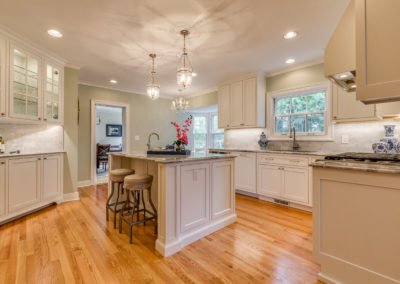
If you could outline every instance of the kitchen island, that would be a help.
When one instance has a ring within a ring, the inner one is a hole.
[[[195,153],[187,156],[169,155],[151,155],[138,152],[134,153],[109,153],[109,170],[124,168],[134,169],[136,173],[145,173],[153,176],[151,195],[158,212],[158,234],[155,247],[163,256],[168,256],[177,252],[187,245],[236,221],[234,183],[234,160],[237,155],[225,154],[219,154]],[[109,184],[109,192],[112,185]]]
[[[313,169],[313,252],[314,260],[321,265],[320,280],[327,283],[400,283],[400,188],[400,156],[386,154],[378,155],[349,153],[353,155],[344,154],[345,159],[319,160],[312,163]],[[383,158],[391,159],[391,161],[380,160]],[[353,159],[346,157],[355,155]]]

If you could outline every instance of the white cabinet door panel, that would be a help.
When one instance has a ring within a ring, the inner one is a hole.
[[[230,87],[229,85],[225,85],[221,87],[220,87],[218,91],[218,127],[220,128],[224,128],[229,127],[230,121]]]
[[[61,158],[57,155],[48,156],[44,157],[43,162],[43,172],[42,177],[43,183],[42,181],[43,189],[43,200],[53,200],[61,195],[61,183],[60,185],[61,179],[60,180],[61,168]]]
[[[6,211],[6,160],[1,160],[0,158],[0,216],[1,216],[5,215]]]
[[[180,192],[181,224],[180,226],[181,232],[184,232],[208,222],[209,220],[209,163],[205,164],[187,165],[181,167],[180,174]]]
[[[9,213],[14,212],[34,204],[40,201],[40,158],[34,157],[26,158],[10,159],[9,162],[8,178],[9,200]]]
[[[284,171],[284,184],[283,197],[295,202],[308,203],[309,199],[308,176],[308,170],[301,168],[290,168],[286,167]]]
[[[236,189],[252,193],[256,193],[256,182],[257,184],[256,175],[256,153],[235,152],[234,154],[240,155],[235,159],[235,189]]]
[[[280,197],[282,193],[283,175],[283,170],[277,166],[260,164],[259,167],[258,182],[258,186],[257,193],[261,195]]]
[[[243,122],[245,126],[256,126],[257,124],[257,78],[252,78],[243,81]]]
[[[244,82],[240,81],[234,83],[230,85],[231,105],[231,121],[230,126],[235,127],[237,127],[243,125],[243,83]]]
[[[6,41],[2,38],[0,36],[0,118],[6,116],[6,95],[7,97],[6,90],[6,72],[7,68],[6,63]]]
[[[234,205],[234,201],[232,197],[233,185],[233,162],[215,162],[212,166],[212,185],[211,189],[212,191],[212,217],[213,219],[229,214],[233,212]]]

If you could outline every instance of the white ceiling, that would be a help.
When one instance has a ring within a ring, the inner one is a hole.
[[[64,58],[72,64],[81,66],[80,80],[91,84],[109,86],[138,93],[145,93],[145,87],[148,80],[151,64],[148,54],[154,52],[158,55],[156,62],[156,70],[160,80],[162,96],[178,95],[175,74],[178,59],[177,54],[182,49],[182,38],[179,34],[180,30],[186,28],[192,32],[187,41],[193,66],[198,75],[194,80],[192,86],[183,94],[192,94],[215,88],[218,81],[231,75],[244,72],[259,70],[271,72],[287,67],[284,61],[290,57],[295,58],[298,66],[322,57],[324,47],[350,0],[184,0],[12,0],[0,0],[0,23],[14,31]],[[282,38],[283,33],[290,30],[299,31],[299,37],[285,42]],[[64,35],[63,39],[50,38],[46,32],[50,28],[59,29]],[[110,78],[118,79],[118,84],[114,86],[109,83]]]

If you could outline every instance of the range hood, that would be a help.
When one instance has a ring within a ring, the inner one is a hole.
[[[346,10],[325,49],[324,60],[325,76],[337,84],[345,90],[351,92],[356,90],[356,40],[355,33],[356,35],[355,18],[355,2],[352,0]]]

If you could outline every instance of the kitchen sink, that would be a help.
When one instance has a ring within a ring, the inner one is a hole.
[[[190,150],[180,151],[180,152],[173,150],[154,149],[153,149],[149,150],[147,150],[147,154],[150,155],[190,155],[191,151]]]

